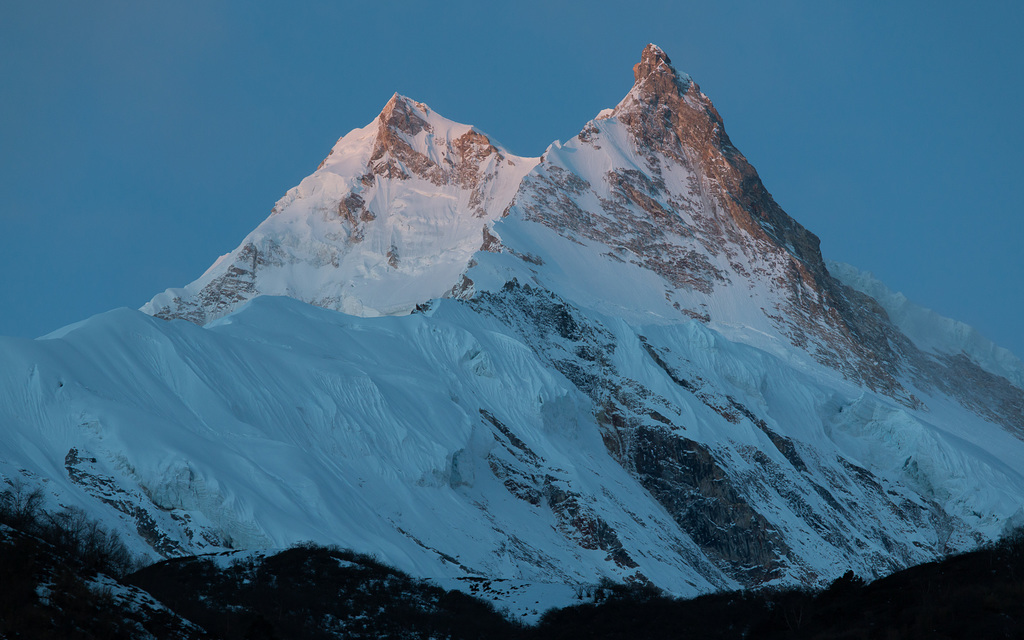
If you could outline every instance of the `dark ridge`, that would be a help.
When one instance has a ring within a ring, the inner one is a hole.
[[[619,585],[604,585],[600,602],[549,611],[527,637],[536,640],[583,638],[621,639],[644,638],[697,638],[782,640],[903,639],[1024,638],[1024,530],[1020,530],[999,543],[984,549],[913,567],[868,584],[850,571],[821,592],[807,589],[764,590],[713,594],[690,600],[680,600]]]
[[[449,591],[413,578],[370,557],[335,547],[301,545],[270,556],[241,556],[224,568],[208,557],[172,559],[146,568],[128,577],[129,582],[151,593],[179,613],[224,639],[263,638],[313,639],[340,638],[354,639],[397,638],[514,638],[522,631],[519,625],[504,618],[491,604],[458,591]]]

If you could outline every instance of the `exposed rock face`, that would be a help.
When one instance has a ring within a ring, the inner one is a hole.
[[[216,549],[226,545],[230,547],[230,542],[219,537],[207,523],[194,522],[191,515],[185,511],[156,504],[144,491],[124,488],[118,480],[100,467],[97,458],[85,455],[76,448],[71,448],[66,455],[64,462],[66,472],[71,481],[97,500],[119,511],[130,519],[138,536],[151,548],[164,557],[173,557],[191,554],[200,549]]]
[[[471,128],[453,139],[449,137],[434,141],[435,146],[442,147],[439,162],[434,148],[418,149],[414,146],[416,137],[422,133],[433,135],[437,132],[428,119],[429,108],[421,103],[413,102],[396,94],[385,106],[378,118],[378,130],[369,163],[369,175],[406,180],[414,177],[427,180],[437,186],[455,185],[470,192],[469,203],[472,214],[480,218],[488,216],[484,206],[487,201],[487,186],[497,175],[487,169],[488,159],[498,165],[507,162],[505,154],[493,144],[487,136]]]
[[[699,167],[706,182],[718,183],[721,192],[712,194],[738,227],[751,236],[753,241],[766,240],[779,247],[788,248],[816,282],[824,283],[829,281],[819,249],[819,239],[784,212],[766,190],[755,170],[732,144],[725,131],[722,119],[713,105],[689,76],[676,72],[667,56],[656,45],[648,45],[643,52],[641,62],[634,66],[635,86],[613,114],[629,128],[638,145],[692,168]],[[741,236],[731,235],[728,240],[751,242]]]
[[[668,511],[676,522],[711,556],[723,563],[743,584],[756,585],[780,576],[780,559],[789,553],[786,544],[765,519],[741,495],[709,450],[701,444],[675,434],[664,427],[639,427],[632,434],[631,458],[628,463],[643,485]]]

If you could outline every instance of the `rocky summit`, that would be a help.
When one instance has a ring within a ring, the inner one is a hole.
[[[34,341],[0,339],[0,474],[42,488],[50,503],[78,506],[150,559],[216,552],[277,549],[301,541],[340,545],[439,584],[489,598],[525,620],[582,597],[604,578],[686,596],[726,589],[830,582],[850,571],[867,579],[983,544],[1024,522],[1024,363],[967,327],[916,306],[854,267],[825,261],[816,236],[786,214],[730,139],[711,100],[653,44],[633,68],[634,84],[622,101],[534,159],[513,156],[476,128],[447,120],[423,104],[396,94],[370,124],[341,137],[315,172],[281,197],[268,218],[193,283],[158,294],[140,312],[122,309],[96,316]]]

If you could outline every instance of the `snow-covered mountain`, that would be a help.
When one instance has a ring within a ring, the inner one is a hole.
[[[483,230],[506,210],[524,175],[536,165],[537,158],[518,158],[497,147],[486,135],[469,126],[446,120],[425,105],[395,94],[373,122],[342,137],[315,171],[276,203],[270,217],[249,234],[238,248],[217,260],[199,279],[182,289],[168,289],[143,306],[143,311],[161,318],[185,318],[200,325],[224,315],[258,295],[282,295],[354,315],[369,316],[409,313],[418,303],[447,294],[486,239]]]
[[[825,264],[816,237],[782,211],[729,137],[711,101],[652,44],[634,68],[635,84],[623,100],[535,160],[511,156],[476,129],[446,120],[423,105],[395,95],[374,122],[343,137],[317,171],[281,199],[268,219],[193,284],[157,295],[142,311],[114,310],[36,340],[0,339],[0,473],[44,484],[54,501],[83,506],[153,557],[235,548],[267,548],[310,539],[370,552],[408,572],[484,594],[530,618],[535,608],[567,602],[600,577],[654,585],[685,595],[738,586],[830,580],[850,569],[873,576],[989,540],[1024,521],[1024,364],[962,325],[915,306],[851,266]]]

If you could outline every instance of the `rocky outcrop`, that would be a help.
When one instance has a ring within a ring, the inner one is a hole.
[[[194,523],[191,514],[182,510],[160,508],[142,491],[124,489],[116,478],[102,470],[96,458],[85,454],[76,448],[70,448],[64,459],[65,469],[71,481],[82,488],[87,494],[127,516],[134,525],[137,535],[157,554],[162,557],[189,555],[192,550],[199,548],[222,548],[227,542],[208,528]]]
[[[714,194],[738,227],[756,239],[767,239],[776,246],[786,248],[805,266],[809,275],[824,285],[828,280],[819,247],[819,239],[783,211],[767,191],[755,170],[729,139],[721,117],[711,102],[689,76],[676,72],[666,54],[654,45],[648,45],[642,53],[641,62],[634,66],[635,86],[626,99],[613,113],[630,128],[638,143],[651,151],[685,165],[698,165],[707,178],[721,186],[721,193]]]
[[[781,558],[789,554],[786,544],[770,524],[742,496],[707,447],[679,435],[664,427],[638,427],[631,434],[629,466],[643,485],[702,549],[728,567],[728,573],[750,587],[780,577]]]
[[[473,215],[483,218],[488,214],[485,208],[487,185],[496,176],[488,170],[488,163],[500,164],[510,160],[483,133],[471,128],[457,137],[434,139],[434,145],[441,149],[417,149],[411,140],[422,133],[431,137],[435,135],[435,128],[428,120],[429,107],[395,94],[385,106],[377,120],[377,133],[368,166],[369,175],[404,180],[416,177],[426,180],[437,186],[453,185],[470,192],[468,204]]]

